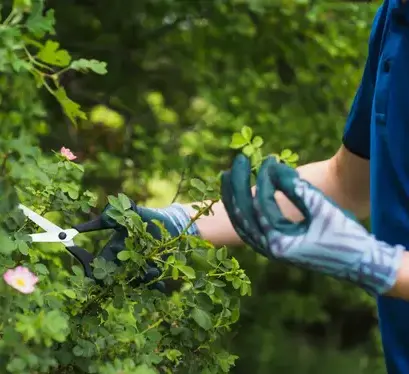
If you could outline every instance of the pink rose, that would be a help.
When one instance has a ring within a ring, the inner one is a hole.
[[[3,274],[3,278],[5,282],[9,285],[22,293],[27,294],[31,293],[35,290],[35,286],[39,279],[28,269],[22,266],[19,266],[14,269],[9,269]]]
[[[69,160],[71,161],[76,159],[77,157],[72,153],[70,149],[63,147],[62,147],[60,151],[61,154]]]

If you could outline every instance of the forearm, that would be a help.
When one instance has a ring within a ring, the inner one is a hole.
[[[358,218],[362,219],[367,217],[369,213],[369,161],[358,157],[348,151],[345,147],[341,146],[335,156],[327,160],[308,164],[298,167],[297,170],[301,178],[306,180],[333,200],[344,209],[353,212]],[[203,238],[211,242],[216,246],[227,245],[241,245],[242,241],[236,233],[232,225],[221,200],[213,206],[214,213],[200,218],[197,222],[197,226]],[[276,200],[284,216],[293,221],[298,221],[302,219],[302,215],[290,201],[279,191],[276,195]],[[195,210],[190,208],[192,217],[196,214]],[[253,194],[255,191],[255,187],[253,187]]]
[[[341,147],[341,153],[329,160],[299,167],[297,172],[269,158],[262,167],[258,177],[257,204],[253,204],[248,188],[250,169],[250,161],[244,157],[236,159],[231,172],[223,174],[223,203],[216,204],[213,215],[202,217],[197,221],[195,226],[204,239],[211,241],[216,245],[235,244],[242,243],[230,222],[235,222],[235,226],[246,243],[256,248],[260,253],[300,265],[337,278],[346,279],[361,286],[373,295],[382,295],[409,300],[409,252],[400,245],[393,246],[378,240],[367,232],[362,225],[326,198],[329,196],[343,208],[353,212],[360,218],[366,217],[369,211],[369,162],[347,153]],[[301,209],[308,211],[312,220],[307,234],[301,231],[296,235],[286,233],[285,227],[281,226],[280,213],[276,205],[271,203],[275,197],[283,214],[293,220],[300,220],[302,216],[292,203],[281,194],[274,194],[278,185],[284,190]],[[282,230],[282,235],[275,235],[278,225]],[[293,196],[294,191],[298,197]],[[312,188],[311,184],[318,188]]]
[[[297,170],[302,178],[308,181],[333,199],[344,208],[349,209],[353,209],[351,201],[342,192],[340,188],[339,177],[332,166],[333,159],[300,166]],[[236,233],[227,214],[222,202],[220,201],[213,205],[213,214],[200,217],[196,222],[201,235],[206,240],[212,242],[215,246],[228,245],[241,245],[242,241]],[[284,215],[288,218],[294,221],[302,219],[302,216],[292,203],[279,191],[277,194],[277,201]],[[196,211],[190,207],[191,215],[194,216]],[[255,186],[252,190],[255,191]]]
[[[387,296],[403,299],[409,301],[409,252],[405,251],[402,256],[400,265],[397,274],[396,282],[390,291],[386,293],[386,297]]]

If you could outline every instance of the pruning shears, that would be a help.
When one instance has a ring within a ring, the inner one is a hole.
[[[19,207],[23,212],[25,216],[46,232],[31,234],[30,235],[32,242],[51,243],[60,243],[64,245],[68,252],[78,260],[81,264],[87,277],[94,279],[93,270],[91,264],[96,257],[83,248],[75,245],[74,238],[80,233],[103,230],[111,227],[106,226],[100,216],[90,221],[80,224],[68,229],[63,229],[22,204],[19,204]]]

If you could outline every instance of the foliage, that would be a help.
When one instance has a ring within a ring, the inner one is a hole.
[[[337,150],[348,110],[359,81],[367,51],[367,41],[374,12],[380,2],[297,1],[244,0],[180,1],[176,0],[106,1],[75,0],[68,2],[49,2],[46,10],[56,17],[55,30],[60,50],[69,50],[72,62],[84,59],[106,61],[110,73],[105,74],[102,64],[92,75],[71,68],[61,73],[58,82],[72,101],[81,103],[80,114],[75,127],[63,112],[57,98],[45,89],[42,96],[25,72],[31,70],[24,66],[19,74],[3,69],[0,78],[0,139],[22,139],[41,148],[42,165],[58,162],[50,150],[66,146],[74,150],[86,172],[61,169],[65,183],[79,187],[77,201],[56,189],[64,204],[58,199],[41,198],[50,217],[71,226],[76,219],[86,219],[105,205],[108,196],[122,192],[139,202],[151,206],[163,206],[173,200],[201,200],[210,178],[229,165],[233,155],[241,146],[228,152],[233,133],[240,133],[245,125],[254,130],[249,152],[276,153],[293,165],[324,159]],[[239,357],[232,373],[324,373],[337,370],[353,374],[384,373],[384,368],[373,300],[354,288],[339,282],[280,264],[269,263],[250,251],[230,248],[252,281],[252,297],[242,299],[239,318],[230,335],[223,338],[224,346]],[[31,164],[20,175],[17,186],[29,186],[28,180],[34,180],[42,194],[49,183],[42,180],[33,158],[27,154],[18,164],[15,153],[6,164],[8,168]],[[50,262],[63,261],[69,271],[70,265],[59,248],[47,245],[40,256]],[[1,67],[14,53],[14,43],[9,44],[12,52],[2,46],[5,40],[1,33],[0,40]],[[99,238],[89,235],[81,244],[92,248]],[[4,0],[4,17],[9,14],[10,1]],[[29,43],[29,52],[34,55],[39,48]],[[60,218],[55,212],[60,211],[60,204],[66,207]],[[55,90],[55,83],[46,76],[45,80]],[[19,6],[29,4],[28,0],[19,0]],[[36,65],[37,72],[48,72]],[[57,65],[54,72],[65,69]],[[254,155],[255,166],[260,156]],[[22,49],[18,55],[27,56]],[[83,195],[89,189],[92,195]]]
[[[173,239],[162,227],[162,240],[156,240],[146,230],[146,226],[133,210],[127,195],[110,196],[109,201],[114,208],[109,214],[127,230],[126,248],[117,255],[123,265],[119,266],[98,256],[92,263],[95,280],[85,277],[81,267],[65,254],[59,246],[48,243],[33,244],[28,234],[37,230],[23,215],[18,206],[19,201],[63,225],[72,225],[80,212],[89,213],[96,201],[95,194],[82,188],[83,166],[67,159],[63,153],[44,154],[36,144],[37,117],[42,117],[41,104],[37,102],[37,113],[28,112],[24,122],[19,110],[7,112],[1,127],[0,155],[2,159],[0,257],[2,272],[21,264],[31,270],[39,279],[38,285],[31,294],[21,294],[5,281],[0,282],[2,314],[1,318],[0,367],[3,373],[141,373],[212,373],[227,372],[237,359],[220,346],[220,339],[239,318],[239,297],[251,294],[250,281],[235,258],[228,255],[226,248],[217,249],[202,240],[184,235]],[[36,89],[43,87],[56,98],[70,120],[85,119],[86,115],[77,103],[69,99],[60,83],[61,75],[70,70],[89,70],[101,74],[106,73],[105,64],[96,60],[74,59],[57,42],[46,38],[53,33],[54,18],[51,9],[42,16],[42,0],[15,2],[7,18],[1,24],[2,42],[2,72],[9,79],[17,81],[28,74],[34,75],[36,87],[30,87],[34,96]],[[153,261],[163,270],[161,276],[135,288],[132,282],[142,276],[149,261]],[[177,282],[176,291],[168,295],[148,287],[158,281],[169,279]],[[211,186],[204,189],[196,183],[204,199],[210,198]],[[198,216],[208,210],[206,206],[199,209]],[[83,245],[92,249],[91,238]],[[28,105],[26,97],[19,105]],[[8,121],[13,115],[18,117],[13,122]]]

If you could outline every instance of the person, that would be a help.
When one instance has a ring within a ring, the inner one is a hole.
[[[198,235],[217,246],[246,244],[270,259],[286,261],[351,282],[363,288],[376,297],[383,345],[388,374],[409,374],[409,251],[409,192],[409,159],[407,147],[409,143],[409,97],[406,91],[409,86],[409,5],[406,0],[385,0],[376,13],[369,40],[368,55],[362,78],[350,111],[339,150],[329,159],[301,166],[295,170],[277,162],[271,157],[264,161],[258,173],[256,186],[250,187],[250,161],[241,154],[234,160],[232,168],[222,175],[222,200],[213,207],[214,214],[202,217],[189,227],[188,234]],[[179,235],[189,224],[196,212],[191,205],[173,204],[163,209],[151,209],[135,205],[135,209],[144,221],[160,220],[173,235]],[[370,215],[373,234],[369,233],[357,220]],[[154,225],[148,225],[148,230],[154,230]]]

